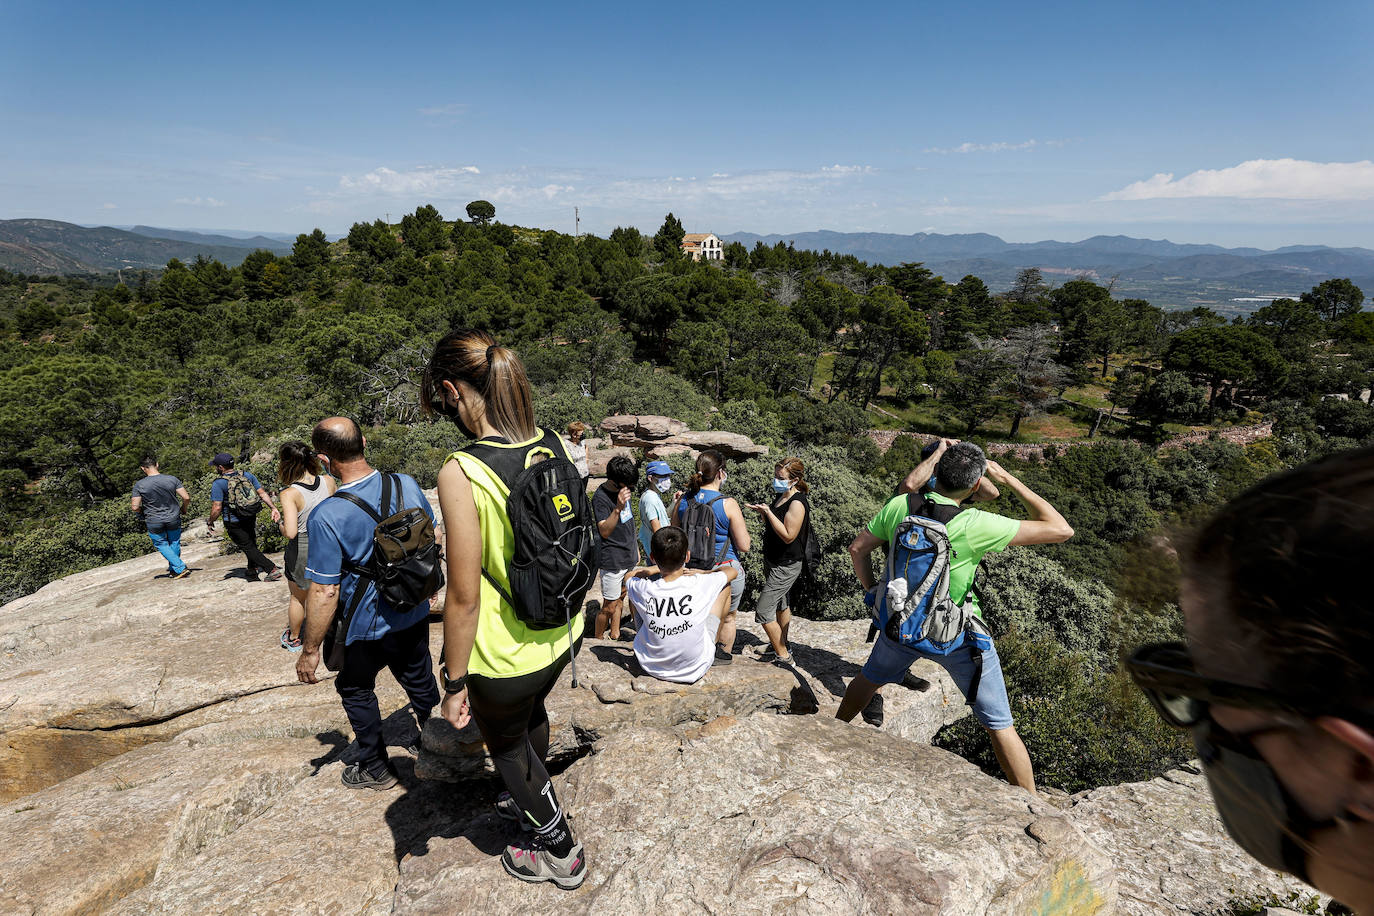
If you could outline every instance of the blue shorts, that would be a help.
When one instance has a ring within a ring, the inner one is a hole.
[[[959,649],[947,656],[926,653],[895,642],[880,632],[869,657],[862,670],[863,677],[879,686],[902,681],[906,672],[915,661],[924,658],[939,664],[947,671],[966,700],[973,674],[972,647]],[[1012,727],[1013,722],[1004,678],[995,646],[983,651],[982,675],[975,700],[972,704],[975,717],[988,729],[998,730]]]

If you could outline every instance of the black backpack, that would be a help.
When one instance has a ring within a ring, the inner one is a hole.
[[[406,610],[428,600],[444,586],[443,559],[431,519],[422,506],[406,507],[400,482],[396,475],[383,473],[380,509],[374,508],[353,493],[337,492],[330,497],[343,499],[361,508],[375,522],[372,551],[360,565],[344,558],[343,571],[373,582],[379,599],[393,609]],[[355,587],[345,613],[336,616],[333,625],[327,634],[323,654],[327,669],[337,671],[341,666],[348,628],[366,590],[364,581],[360,581]],[[393,492],[397,495],[398,508],[391,512]]]
[[[599,567],[599,547],[595,519],[581,474],[568,458],[558,434],[544,429],[540,440],[528,448],[478,440],[462,450],[486,466],[509,487],[506,510],[515,539],[514,554],[506,569],[510,590],[503,589],[483,564],[482,574],[512,608],[517,618],[531,629],[547,629],[570,624],[574,613],[582,614],[582,603]]]
[[[713,570],[723,562],[728,552],[730,543],[728,535],[717,552],[715,545],[715,528],[717,520],[712,506],[726,497],[722,494],[703,502],[684,497],[680,509],[682,527],[686,535],[689,553],[688,568]]]

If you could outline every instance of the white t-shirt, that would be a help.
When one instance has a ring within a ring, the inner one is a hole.
[[[699,575],[683,575],[670,582],[659,578],[639,577],[629,580],[627,587],[629,601],[638,614],[641,622],[634,639],[634,649],[638,662],[645,673],[666,681],[691,684],[704,676],[714,662],[714,638],[707,623],[713,603],[729,582],[723,573],[713,572]]]

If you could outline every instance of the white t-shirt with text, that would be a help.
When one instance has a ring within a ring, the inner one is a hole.
[[[723,573],[713,572],[699,575],[683,575],[670,582],[657,577],[639,577],[629,580],[627,587],[629,600],[639,617],[640,623],[634,639],[634,651],[643,672],[663,680],[680,683],[692,683],[704,676],[714,662],[714,637],[708,625],[713,603],[729,582]]]

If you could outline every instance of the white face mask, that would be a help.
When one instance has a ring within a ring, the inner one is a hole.
[[[663,478],[663,479],[656,481],[654,485],[656,490],[661,493],[666,493],[671,488],[672,484],[671,478]]]
[[[772,485],[775,492],[782,493],[787,492],[791,486],[791,481],[786,478],[774,478]]]

